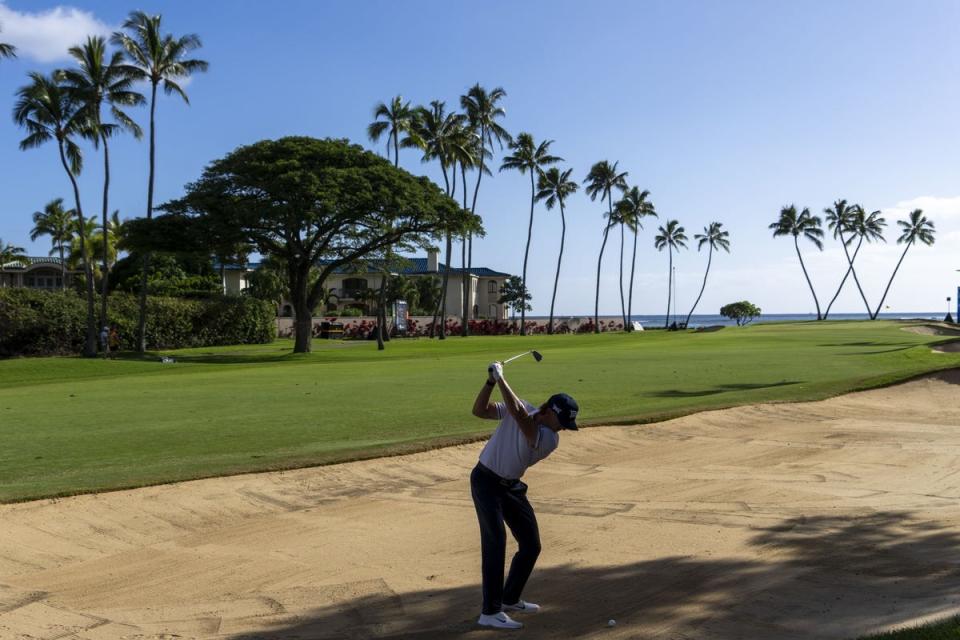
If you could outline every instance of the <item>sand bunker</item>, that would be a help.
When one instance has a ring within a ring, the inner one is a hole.
[[[954,326],[942,323],[936,324],[928,324],[913,326],[908,326],[902,327],[902,330],[923,335],[950,336],[960,336],[960,329]]]
[[[544,606],[542,613],[525,617],[524,638],[849,638],[885,627],[958,612],[960,597],[960,500],[959,372],[949,372],[894,387],[813,403],[758,406],[706,413],[654,425],[598,428],[563,435],[559,452],[527,474],[531,498],[539,514],[544,550],[525,595]],[[472,625],[479,609],[479,538],[467,478],[481,445],[475,444],[407,456],[289,472],[222,478],[115,493],[0,507],[0,637],[99,640],[123,638],[397,638],[494,637]]]

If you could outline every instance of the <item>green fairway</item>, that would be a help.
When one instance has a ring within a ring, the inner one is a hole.
[[[170,351],[178,362],[170,364],[135,359],[87,360],[76,358],[15,359],[0,362],[0,501],[12,501],[250,471],[304,466],[408,450],[473,438],[490,432],[495,425],[470,416],[472,401],[484,382],[487,363],[533,348],[545,354],[542,364],[525,357],[507,366],[507,377],[520,395],[537,404],[553,391],[567,391],[581,402],[581,424],[630,423],[745,403],[816,399],[903,379],[932,370],[960,366],[960,354],[932,353],[928,346],[946,339],[904,331],[894,322],[813,322],[763,325],[699,333],[653,331],[634,334],[451,338],[445,341],[393,340],[385,352],[377,352],[375,342],[316,342],[313,354],[293,355],[290,340],[267,345]]]

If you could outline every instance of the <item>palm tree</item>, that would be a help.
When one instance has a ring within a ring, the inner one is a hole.
[[[623,197],[616,205],[620,217],[633,233],[633,249],[628,294],[628,300],[625,324],[625,330],[632,331],[632,324],[626,323],[632,316],[632,300],[638,232],[642,227],[642,218],[649,216],[657,217],[653,203],[648,200],[649,191],[642,191],[637,187],[633,187],[624,193]]]
[[[66,289],[67,284],[66,269],[66,264],[64,256],[64,245],[70,239],[72,226],[72,218],[76,213],[72,210],[65,210],[63,206],[63,198],[58,198],[46,204],[43,211],[37,211],[32,214],[34,226],[30,233],[30,241],[36,241],[41,235],[50,235],[52,246],[49,255],[58,252],[62,274],[61,281],[62,289]]]
[[[566,226],[564,205],[566,198],[577,191],[579,185],[570,179],[572,168],[562,172],[557,167],[551,167],[546,171],[540,173],[538,180],[538,191],[536,195],[536,200],[545,202],[547,210],[551,210],[555,205],[559,204],[562,224],[560,249],[559,251],[553,293],[551,299],[549,321],[547,329],[548,334],[552,334],[554,329],[553,319],[554,315],[554,308],[564,247]]]
[[[672,292],[673,277],[672,252],[674,249],[678,250],[686,247],[687,238],[684,227],[680,226],[678,220],[668,220],[665,226],[658,227],[659,232],[655,239],[655,248],[661,251],[664,247],[668,248],[669,260],[668,283],[668,298],[667,313],[665,323],[665,328],[669,327],[670,308]]]
[[[916,209],[910,213],[907,221],[898,220],[897,224],[902,228],[902,235],[897,239],[897,244],[905,244],[904,250],[892,274],[887,286],[875,312],[871,315],[871,319],[877,319],[894,278],[909,248],[918,241],[928,246],[934,245],[935,233],[934,223],[925,217],[921,209]]]
[[[444,101],[435,100],[430,103],[430,108],[420,107],[416,109],[412,130],[402,144],[416,146],[423,150],[422,162],[439,161],[445,185],[445,192],[450,198],[455,196],[456,168],[454,164],[452,148],[462,127],[463,115],[454,113],[446,113]],[[449,232],[446,236],[446,257],[441,294],[438,298],[430,329],[430,337],[437,330],[439,339],[445,339],[446,303],[446,295],[452,258],[452,238]],[[437,320],[438,314],[442,316],[438,327]],[[451,181],[451,168],[454,182]]]
[[[831,307],[839,295],[848,277],[852,273],[857,286],[865,305],[868,315],[872,315],[871,309],[860,284],[854,267],[854,263],[864,240],[871,242],[875,240],[885,241],[883,234],[883,228],[886,224],[879,211],[875,211],[868,215],[861,205],[847,206],[847,201],[842,199],[835,202],[833,207],[824,209],[825,217],[829,229],[833,232],[833,236],[841,241],[848,264],[847,269],[837,291],[824,312],[824,320],[828,317]],[[848,247],[857,239],[857,245],[851,257]],[[844,233],[849,234],[845,239]]]
[[[729,253],[729,233],[722,229],[722,223],[716,222],[712,222],[709,226],[705,227],[703,234],[695,234],[694,238],[698,241],[698,251],[700,251],[705,244],[709,244],[708,261],[701,289],[696,300],[687,317],[684,324],[685,328],[689,326],[690,319],[704,292],[712,260],[712,254],[715,249],[722,249]]]
[[[414,111],[409,102],[403,102],[402,96],[398,95],[393,98],[389,105],[381,102],[374,107],[374,121],[369,124],[367,130],[369,139],[373,142],[378,142],[383,135],[387,133],[387,155],[393,149],[395,167],[399,167],[399,149],[401,145],[400,135],[409,133],[412,128],[414,117]]]
[[[476,213],[477,200],[481,180],[484,174],[490,175],[485,159],[492,157],[494,140],[502,150],[504,141],[509,142],[513,137],[499,124],[498,119],[505,117],[505,110],[498,104],[507,94],[503,88],[497,87],[489,92],[477,83],[459,98],[461,107],[466,115],[469,128],[478,139],[480,149],[478,154],[479,160],[479,169],[473,193],[470,213]],[[467,269],[472,269],[472,232],[467,237],[468,246]]]
[[[374,121],[368,125],[368,136],[372,142],[377,142],[386,132],[387,136],[387,155],[393,148],[395,168],[399,166],[399,149],[401,145],[400,136],[402,132],[406,136],[412,130],[415,115],[409,101],[405,103],[399,94],[392,99],[389,106],[381,101],[374,108]],[[386,327],[387,321],[385,306],[387,287],[388,270],[391,262],[391,250],[387,248],[385,255],[377,305],[377,334],[378,350],[384,350],[384,342],[389,340],[389,332]]]
[[[550,155],[549,148],[553,141],[546,140],[537,145],[532,135],[523,131],[513,140],[509,144],[509,149],[513,152],[503,159],[500,170],[517,170],[522,174],[529,173],[531,189],[530,212],[528,227],[528,233],[523,264],[522,281],[523,290],[527,291],[526,278],[529,249],[532,237],[532,228],[536,195],[535,179],[543,171],[543,167],[562,161],[560,157]],[[524,305],[521,309],[521,320],[520,335],[526,335],[525,318],[526,308]]]
[[[58,73],[46,76],[33,71],[30,75],[31,83],[17,90],[18,97],[14,111],[14,118],[17,124],[25,128],[29,134],[19,144],[21,150],[35,148],[51,140],[57,141],[61,163],[70,180],[74,193],[77,224],[82,227],[86,221],[81,206],[77,176],[82,169],[82,152],[73,137],[78,136],[91,138],[96,134],[90,122],[88,113],[58,81]],[[82,243],[81,250],[86,278],[87,324],[83,356],[95,358],[97,350],[97,334],[92,269],[89,253],[86,244]]]
[[[628,172],[617,173],[618,162],[611,164],[605,160],[594,164],[583,182],[587,185],[584,189],[593,202],[599,194],[603,203],[604,198],[608,201],[607,223],[604,229],[604,234],[598,261],[594,323],[594,333],[600,333],[598,318],[600,275],[602,263],[602,258],[607,240],[610,227],[614,218],[612,189],[617,188],[623,193],[627,190],[626,179]]]
[[[127,32],[114,32],[111,43],[122,47],[133,63],[127,70],[136,79],[149,81],[151,85],[149,171],[146,214],[148,219],[152,219],[155,172],[155,120],[157,89],[162,81],[165,94],[177,94],[189,105],[189,98],[178,82],[189,77],[192,73],[206,71],[209,65],[206,61],[186,57],[194,50],[202,46],[199,37],[193,33],[176,39],[170,34],[164,35],[161,30],[161,15],[150,16],[141,11],[132,11],[122,26]],[[150,254],[146,253],[143,258],[140,292],[138,327],[138,349],[142,354],[146,349],[146,316],[147,274],[149,267]]]
[[[129,131],[139,140],[142,136],[142,129],[119,107],[143,105],[146,101],[141,94],[131,89],[134,79],[131,69],[125,62],[122,51],[114,51],[107,60],[105,39],[99,36],[90,36],[82,46],[70,47],[69,53],[79,65],[79,69],[69,69],[62,72],[63,81],[68,90],[86,111],[97,135],[93,138],[95,147],[102,141],[104,164],[104,181],[102,203],[102,229],[104,234],[108,233],[108,204],[110,180],[109,146],[108,141],[111,136],[123,130]],[[109,266],[104,255],[101,296],[100,327],[108,326],[107,311]],[[116,123],[103,122],[101,111],[104,102],[110,105],[111,114]],[[105,236],[103,242],[108,243]]]
[[[477,169],[480,174],[491,173],[483,162],[484,155],[492,155],[481,143],[479,136],[471,129],[465,125],[466,119],[460,121],[461,126],[456,128],[451,145],[451,155],[454,165],[459,164],[460,168],[463,199],[463,209],[468,210],[467,170]],[[462,313],[461,334],[463,338],[469,336],[470,302],[470,272],[467,253],[468,240],[472,242],[472,234],[467,234],[462,239],[461,262],[462,270]]]
[[[12,45],[5,43],[0,43],[0,58],[16,58],[16,48]]]
[[[0,238],[0,274],[9,262],[23,262],[18,258],[25,254],[24,248],[7,243],[4,243]],[[2,279],[0,279],[0,285],[4,284],[3,283]]]
[[[799,248],[799,237],[802,236],[813,243],[818,249],[822,250],[823,246],[822,240],[823,234],[821,218],[812,216],[808,208],[804,208],[798,215],[795,205],[783,206],[778,221],[770,224],[768,228],[773,229],[773,237],[789,235],[793,236],[797,255],[815,302],[818,320],[822,319],[818,300],[803,261]]]

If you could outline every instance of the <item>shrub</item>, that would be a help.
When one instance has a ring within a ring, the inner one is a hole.
[[[266,343],[277,335],[273,304],[252,298],[232,296],[201,300],[149,297],[146,333],[148,350],[233,344]],[[0,290],[0,357],[23,355],[61,355],[77,353],[82,349],[85,333],[86,311],[84,298],[71,291],[64,292],[9,288]],[[138,301],[135,295],[116,293],[109,297],[108,318],[118,337],[120,350],[135,350],[138,318]]]

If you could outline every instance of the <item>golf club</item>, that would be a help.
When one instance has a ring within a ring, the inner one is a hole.
[[[534,350],[530,350],[514,356],[501,362],[504,365],[512,361],[522,357],[530,353],[536,361],[539,362],[541,361],[543,357],[538,351]]]

